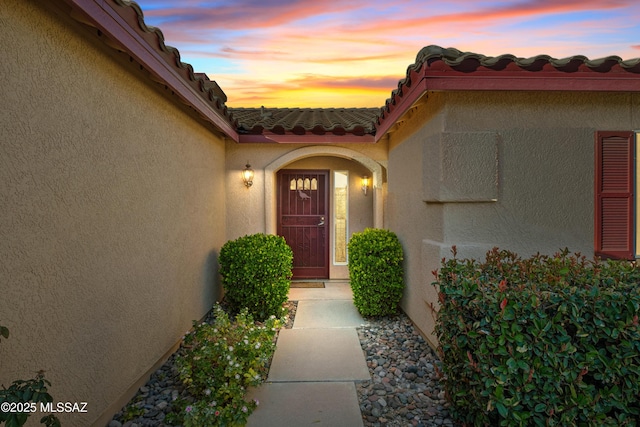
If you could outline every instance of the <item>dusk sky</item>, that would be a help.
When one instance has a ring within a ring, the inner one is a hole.
[[[383,105],[422,47],[436,45],[493,56],[509,53],[524,58],[546,53],[556,59],[580,54],[592,59],[613,55],[628,59],[640,57],[640,0],[453,0],[443,1],[421,0],[135,0],[143,10],[146,24],[161,28],[167,45],[177,47],[183,61],[191,64],[196,72],[204,72],[224,90],[230,107],[377,107]]]

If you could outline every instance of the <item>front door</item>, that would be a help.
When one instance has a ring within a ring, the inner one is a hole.
[[[285,238],[293,252],[293,279],[329,279],[329,246],[328,242],[329,204],[328,197],[329,171],[323,170],[280,170],[278,174],[278,216],[277,233]]]

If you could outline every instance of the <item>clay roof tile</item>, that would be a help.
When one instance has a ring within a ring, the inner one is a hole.
[[[276,133],[289,132],[299,135],[310,134],[322,135],[326,133],[331,133],[335,135],[341,135],[349,133],[357,135],[371,134],[375,132],[375,122],[380,109],[375,108],[270,108],[260,107],[262,108],[229,108],[242,133],[261,133],[265,131]]]

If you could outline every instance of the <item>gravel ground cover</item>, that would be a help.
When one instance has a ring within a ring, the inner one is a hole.
[[[355,383],[365,427],[430,426],[458,426],[449,417],[439,374],[439,361],[429,346],[404,314],[379,319],[368,319],[369,326],[356,328],[373,380]],[[121,411],[116,414],[108,427],[165,427],[165,418],[172,410],[172,402],[184,393],[184,389],[178,377],[174,364],[177,353],[170,357],[164,365],[151,375],[150,379]],[[289,313],[285,328],[292,328],[298,302],[287,302]]]
[[[440,378],[440,361],[404,313],[394,316],[390,316],[378,319],[368,319],[370,325],[358,328],[358,333],[372,380],[356,384],[364,425],[368,427],[389,426],[458,426],[449,416],[448,408]]]

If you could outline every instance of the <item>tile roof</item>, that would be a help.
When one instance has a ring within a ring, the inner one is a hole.
[[[584,65],[587,69],[598,72],[609,72],[617,65],[628,72],[640,73],[640,58],[623,61],[619,56],[610,56],[593,60],[581,55],[572,56],[560,59],[554,58],[547,55],[539,55],[528,58],[520,58],[510,54],[505,54],[495,57],[491,57],[471,52],[463,52],[454,48],[443,48],[434,44],[421,49],[417,56],[414,64],[410,66],[408,70],[418,70],[425,65],[429,66],[436,61],[441,61],[452,69],[460,71],[471,72],[481,68],[499,71],[516,67],[523,70],[532,71],[540,71],[547,65],[559,71],[570,72],[579,71],[580,66]]]
[[[230,108],[232,116],[238,124],[239,134],[250,134],[257,135],[266,132],[281,135],[287,133],[298,135],[312,134],[317,135],[331,134],[336,135],[352,134],[357,136],[375,133],[375,121],[380,110],[379,108],[262,108]]]
[[[393,90],[381,110],[376,123],[377,137],[389,130],[393,123],[427,90],[530,90],[553,91],[627,91],[640,92],[640,58],[624,60],[617,56],[609,56],[593,60],[580,55],[559,59],[546,55],[540,55],[528,58],[520,58],[510,54],[491,57],[471,52],[464,52],[457,49],[431,45],[423,48],[418,54],[414,63],[407,68],[406,77],[400,80],[397,88]]]
[[[640,91],[640,58],[623,61],[620,57],[614,56],[591,60],[583,56],[573,56],[561,59],[540,55],[529,58],[520,58],[507,54],[494,57],[431,45],[423,48],[382,107],[374,108],[227,108],[227,98],[221,88],[204,73],[195,73],[191,65],[181,61],[177,48],[165,45],[163,33],[157,28],[145,25],[143,12],[136,3],[128,0],[62,0],[81,13],[72,13],[75,19],[100,29],[98,33],[110,45],[130,55],[149,70],[151,78],[163,84],[234,140],[256,141],[305,142],[378,141],[424,92],[431,90],[523,90]],[[134,33],[124,29],[124,24],[133,29]]]
[[[165,44],[165,39],[161,29],[145,24],[143,11],[137,3],[127,0],[104,0],[109,5],[176,74],[211,108],[233,129],[240,135],[290,135],[325,136],[324,141],[336,141],[345,136],[351,140],[370,141],[375,133],[375,123],[379,108],[323,108],[319,109],[303,108],[230,108],[226,105],[227,96],[215,81],[210,80],[205,73],[196,73],[190,64],[181,61],[179,50]],[[109,44],[134,56],[131,46],[119,46],[123,43],[113,35],[103,34]],[[104,20],[96,19],[101,14],[92,14],[91,19],[82,21],[93,26],[104,24]],[[64,0],[76,5],[77,0]],[[154,79],[162,83],[162,79],[156,76]],[[264,139],[274,141],[283,139]],[[148,70],[153,74],[154,70]]]

